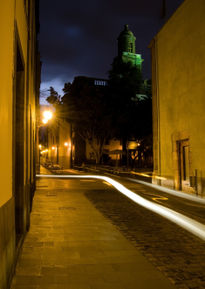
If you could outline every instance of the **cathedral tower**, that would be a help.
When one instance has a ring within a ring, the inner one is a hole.
[[[136,38],[132,32],[129,29],[128,25],[126,25],[125,24],[124,29],[120,34],[118,38],[118,57],[120,57],[121,58],[123,62],[130,62],[135,66],[137,66],[140,70],[141,68],[141,64],[143,61],[140,54],[136,54],[135,46],[135,42]]]

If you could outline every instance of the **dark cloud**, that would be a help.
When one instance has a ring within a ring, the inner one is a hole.
[[[40,51],[43,64],[42,73],[42,81],[44,86],[53,82],[53,86],[72,80],[76,75],[83,75],[101,77],[106,77],[113,59],[117,54],[117,37],[123,28],[124,24],[129,24],[130,28],[136,37],[136,52],[141,54],[144,59],[143,68],[144,77],[150,77],[150,58],[148,45],[163,23],[160,17],[160,12],[162,0],[129,0],[125,1],[117,0],[89,0],[85,1],[79,0],[72,1],[62,0],[55,1],[43,0],[40,3]],[[168,16],[178,7],[183,0],[167,0],[167,6]]]

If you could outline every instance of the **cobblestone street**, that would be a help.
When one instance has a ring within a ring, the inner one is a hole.
[[[86,193],[86,195],[99,211],[103,213],[132,243],[135,247],[141,251],[145,257],[153,263],[164,275],[168,277],[175,286],[179,289],[200,289],[205,288],[205,246],[204,242],[176,225],[161,217],[151,212],[144,209],[131,201],[119,193],[110,189],[108,186],[106,190],[91,191]],[[142,189],[147,190],[140,185],[135,185],[136,191]]]

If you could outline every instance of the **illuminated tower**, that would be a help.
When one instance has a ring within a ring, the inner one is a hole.
[[[129,29],[128,25],[126,25],[125,24],[124,29],[120,34],[118,38],[118,57],[120,57],[121,58],[123,62],[130,62],[135,66],[136,66],[140,69],[141,69],[141,65],[143,61],[140,54],[136,54],[135,47],[135,42],[136,38],[132,32]]]

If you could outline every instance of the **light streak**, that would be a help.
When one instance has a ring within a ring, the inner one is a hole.
[[[133,171],[130,171],[130,173],[136,175],[145,177],[150,178],[152,178],[152,175],[144,174],[146,173],[141,173]],[[159,176],[155,176],[155,179],[163,180],[167,180],[165,179],[167,178]]]
[[[132,171],[131,172],[131,173],[137,175],[146,177],[150,178],[153,177],[149,175],[144,173],[140,173]]]
[[[168,200],[168,198],[167,197],[163,197],[159,196],[160,197],[153,197],[152,200],[157,201],[164,200]]]
[[[156,179],[163,180],[167,180],[165,177],[155,176]]]
[[[157,190],[160,191],[179,197],[193,201],[204,204],[205,206],[205,199],[203,199],[199,197],[192,195],[190,195],[186,193],[179,191],[168,188],[154,184],[143,181],[130,178],[126,178],[127,180],[138,183],[143,185],[148,186]]]
[[[102,180],[109,183],[110,184],[120,192],[139,205],[162,216],[178,225],[196,236],[205,241],[205,225],[202,224],[192,219],[172,210],[168,208],[161,206],[163,205],[156,204],[143,198],[135,193],[131,191],[124,186],[118,182],[110,178],[105,176],[95,175],[37,175],[37,177],[51,178],[74,179],[72,178],[91,179],[97,179]]]

